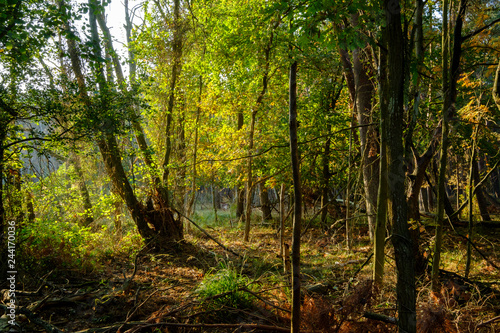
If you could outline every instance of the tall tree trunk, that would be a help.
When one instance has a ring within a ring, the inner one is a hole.
[[[301,302],[300,297],[300,241],[301,229],[302,207],[301,185],[300,174],[299,157],[297,133],[297,84],[296,80],[297,68],[296,60],[291,66],[290,70],[289,89],[289,120],[290,142],[291,164],[293,177],[294,193],[294,205],[292,254],[292,305],[291,328],[291,333],[298,333],[300,330],[301,317],[300,319],[300,306]]]
[[[372,101],[374,97],[375,91],[373,83],[370,78],[368,71],[367,61],[361,59],[360,53],[360,49],[353,50],[353,69],[355,82],[357,113],[357,120],[359,127],[360,148],[362,159],[362,169],[365,198],[370,240],[373,240],[374,227],[376,219],[376,214],[378,183],[378,153],[379,149],[374,127],[366,125],[371,124],[372,112]]]
[[[253,110],[251,116],[251,121],[250,125],[249,136],[248,155],[246,175],[247,175],[246,194],[245,224],[244,239],[245,243],[249,241],[249,237],[251,225],[251,221],[252,197],[253,190],[252,167],[252,162],[253,158],[251,157],[253,153],[254,137],[255,126],[256,114],[257,110]]]
[[[285,212],[285,203],[284,199],[285,193],[285,185],[286,184],[282,183],[280,189],[279,210],[280,208],[280,257],[284,257],[284,238]]]
[[[244,241],[248,243],[250,232],[251,210],[253,186],[252,173],[252,158],[253,150],[256,115],[261,106],[268,87],[270,63],[270,54],[273,43],[274,36],[274,32],[272,31],[264,52],[265,60],[262,81],[262,89],[258,96],[255,107],[252,111],[251,116],[251,120],[249,134],[249,139],[247,168],[246,172],[247,174],[246,205],[245,222]],[[275,24],[273,29],[277,28],[277,24]]]
[[[121,156],[115,137],[110,130],[98,133],[96,141],[102,156],[106,170],[116,191],[122,198],[126,204],[131,216],[135,223],[141,236],[148,241],[155,239],[157,245],[168,246],[169,242],[183,239],[182,226],[179,221],[175,219],[171,211],[167,209],[167,205],[151,211],[146,211],[145,207],[137,200],[123,168],[121,161]],[[81,67],[80,58],[76,46],[75,40],[68,38],[67,43],[72,67],[79,89],[80,97],[86,107],[92,107],[85,82]],[[96,19],[93,11],[97,7],[94,0],[90,0],[89,13],[91,26],[92,42],[96,59],[100,58],[100,52],[99,41],[96,24]],[[102,67],[98,67],[97,75],[101,93],[105,93],[106,87],[106,81],[103,76]],[[71,35],[69,24],[65,22],[64,27],[68,35]],[[58,5],[62,8],[65,0],[60,0]],[[149,227],[148,223],[154,227]]]
[[[436,218],[437,223],[432,271],[431,288],[433,292],[438,292],[439,288],[438,283],[439,268],[442,242],[442,232],[444,222],[445,196],[448,200],[445,189],[446,166],[448,143],[448,120],[454,113],[456,107],[455,104],[457,96],[457,84],[461,51],[462,36],[461,36],[463,21],[465,18],[466,7],[467,0],[461,0],[459,6],[458,15],[456,19],[454,33],[453,51],[451,67],[448,71],[449,46],[448,17],[448,0],[444,0],[443,9],[443,92],[444,99],[443,104],[443,117],[441,155],[441,162],[438,181],[438,206]]]
[[[388,91],[382,104],[388,106],[387,139],[388,184],[390,204],[389,215],[393,225],[392,242],[394,246],[397,276],[396,293],[397,291],[398,322],[399,332],[407,332],[412,333],[416,332],[416,302],[415,279],[415,260],[412,249],[412,244],[407,217],[407,206],[405,195],[404,148],[402,143],[403,135],[404,111],[404,93],[405,79],[404,75],[405,61],[405,43],[401,23],[401,9],[399,0],[384,0],[383,4],[386,20],[386,25],[383,29],[384,46],[387,50],[387,78],[380,81],[386,86],[381,91]]]
[[[466,258],[465,277],[468,278],[470,270],[472,250],[473,228],[473,202],[474,190],[473,185],[475,180],[474,177],[474,172],[476,161],[475,154],[476,156],[476,143],[479,126],[477,126],[474,132],[472,145],[470,162],[469,181],[468,206],[469,210],[468,223],[468,237]]]
[[[177,81],[181,72],[182,42],[182,38],[180,16],[180,0],[173,0],[174,5],[173,12],[174,17],[173,26],[173,36],[172,53],[173,61],[170,82],[170,88],[166,112],[167,114],[167,122],[165,131],[166,139],[165,146],[166,148],[162,167],[163,171],[162,184],[163,182],[163,194],[167,205],[169,205],[168,186],[168,181],[170,169],[169,166],[172,150],[171,134],[171,127],[173,116],[174,104],[176,95]]]
[[[191,185],[191,194],[188,202],[186,210],[189,218],[194,212],[196,192],[197,165],[198,138],[199,132],[198,134],[198,129],[200,121],[201,111],[201,100],[203,88],[203,79],[201,74],[199,78],[199,82],[198,105],[196,111],[196,118],[194,128],[195,133],[194,134],[192,171],[191,178],[192,178]],[[187,229],[189,230],[190,223],[187,223]]]
[[[322,188],[321,207],[322,211],[321,212],[321,224],[323,229],[327,229],[327,222],[328,210],[326,206],[328,205],[328,193],[330,178],[331,177],[329,167],[330,152],[331,138],[332,137],[328,136],[325,143],[323,155],[322,160],[322,171],[323,181]],[[327,133],[331,133],[331,126],[330,123],[327,127]]]
[[[138,146],[141,152],[143,160],[146,165],[153,180],[156,192],[160,192],[159,189],[160,181],[155,172],[156,167],[152,157],[151,152],[147,144],[145,134],[139,119],[139,115],[137,111],[137,106],[132,106],[134,115],[131,120],[132,125]],[[97,15],[97,20],[104,36],[106,49],[111,57],[118,83],[122,92],[127,90],[122,68],[118,56],[113,47],[112,38],[110,31],[106,23],[104,9]],[[128,0],[126,0],[125,3],[126,31],[129,60],[129,79],[132,86],[136,85],[135,78],[136,75],[135,54],[133,50],[131,32],[132,34],[132,23],[128,11]]]
[[[238,220],[242,220],[244,216],[245,188],[244,183],[239,183],[236,188],[237,194],[236,211],[236,215],[238,219]],[[244,119],[243,110],[239,108],[237,115],[237,130],[240,131],[243,127]]]
[[[374,235],[374,255],[373,276],[374,284],[380,287],[383,283],[385,258],[385,243],[388,205],[387,162],[387,127],[386,123],[388,118],[388,105],[384,104],[388,101],[387,94],[387,83],[381,80],[386,80],[387,72],[387,56],[384,52],[380,52],[379,59],[380,63],[379,67],[380,73],[379,81],[380,105],[380,151],[379,174],[378,192],[376,221]]]

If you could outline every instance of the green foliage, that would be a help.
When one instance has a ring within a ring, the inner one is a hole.
[[[205,300],[212,307],[218,309],[224,307],[239,309],[250,309],[253,305],[253,296],[242,289],[249,288],[250,281],[249,278],[237,271],[231,262],[225,263],[221,261],[219,269],[208,273],[206,275],[196,291],[199,296]]]
[[[92,231],[90,227],[86,228],[71,222],[62,222],[55,220],[46,220],[36,219],[34,223],[26,225],[21,229],[19,237],[24,242],[20,249],[20,263],[28,269],[46,271],[56,268],[63,269],[75,269],[87,272],[102,268],[103,261],[111,256],[122,255],[127,256],[141,246],[141,237],[136,233],[130,232],[117,242],[115,238],[104,225],[98,232]]]

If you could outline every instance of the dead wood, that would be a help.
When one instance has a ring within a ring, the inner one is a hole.
[[[209,238],[216,243],[226,251],[238,257],[242,258],[244,257],[240,254],[230,249],[224,245],[215,238],[209,234],[206,230],[201,227],[195,222],[183,214],[182,214],[178,211],[174,209],[173,209],[178,215],[183,217],[192,224],[205,234]]]
[[[380,321],[391,324],[397,324],[397,318],[381,314],[370,312],[365,312],[363,315],[364,318]]]

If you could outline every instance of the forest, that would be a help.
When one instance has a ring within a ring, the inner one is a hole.
[[[422,332],[500,332],[500,3],[493,0],[134,0],[0,0],[0,332]]]

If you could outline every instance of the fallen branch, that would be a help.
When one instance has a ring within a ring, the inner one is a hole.
[[[397,318],[381,314],[369,312],[365,312],[363,315],[364,318],[380,321],[391,324],[397,324]]]
[[[128,313],[124,324],[117,330],[120,331],[124,327],[125,323],[129,322],[129,321],[139,308],[143,306],[153,295],[159,291],[157,288],[156,290],[147,297],[143,302],[133,309],[133,311]]]
[[[479,324],[478,324],[477,328],[481,327],[486,326],[499,320],[500,320],[500,316],[497,316],[493,318]]]
[[[266,304],[281,311],[288,313],[291,313],[291,311],[278,306],[263,298],[262,297],[246,288],[243,288],[242,290],[251,294],[251,295],[255,297]]]
[[[248,329],[259,330],[277,332],[284,332],[289,333],[291,329],[271,325],[251,324],[192,324],[174,323],[160,322],[162,323],[147,324],[141,327],[142,328],[166,327],[189,328],[212,329],[243,329],[241,328]]]
[[[171,208],[173,210],[180,216],[184,217],[185,219],[191,223],[201,231],[208,237],[216,243],[221,247],[228,252],[229,252],[238,257],[243,258],[243,256],[236,252],[230,249],[224,245],[215,238],[209,234],[206,230],[199,226],[199,225],[189,218],[175,209]]]

